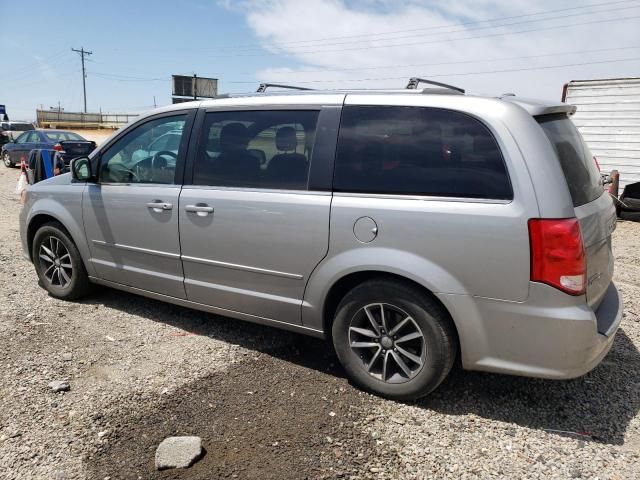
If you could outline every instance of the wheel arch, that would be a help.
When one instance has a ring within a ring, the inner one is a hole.
[[[56,217],[48,213],[39,213],[30,218],[27,228],[27,237],[28,253],[31,261],[33,261],[32,253],[33,249],[33,242],[37,231],[44,225],[48,223],[56,223],[60,225],[67,235],[68,234],[75,243],[76,242],[73,236],[61,221]]]
[[[448,316],[458,341],[458,349],[460,349],[460,335],[454,318],[450,310],[431,289],[413,279],[403,275],[383,270],[362,270],[343,275],[333,283],[329,289],[322,306],[322,327],[327,339],[331,340],[331,333],[333,320],[338,306],[340,302],[349,291],[358,285],[367,281],[374,280],[385,280],[407,285],[417,289],[434,302],[441,307]]]
[[[91,276],[91,263],[88,262],[89,254],[87,247],[86,242],[80,242],[78,238],[82,238],[83,230],[77,231],[83,227],[74,222],[66,222],[57,215],[48,211],[39,211],[29,218],[26,231],[29,259],[33,262],[32,254],[33,248],[33,243],[36,233],[40,227],[48,223],[57,223],[71,239],[78,249],[82,258],[86,270]]]

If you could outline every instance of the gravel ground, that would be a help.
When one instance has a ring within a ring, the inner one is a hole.
[[[616,279],[626,301],[624,322],[612,350],[601,365],[585,377],[571,381],[557,382],[466,372],[456,368],[442,386],[426,400],[408,404],[387,401],[358,391],[350,385],[323,341],[190,310],[103,288],[78,304],[54,300],[38,287],[33,267],[21,257],[17,221],[20,206],[13,192],[18,170],[0,169],[0,479],[173,479],[258,478],[262,479],[371,478],[415,479],[430,478],[640,478],[640,223],[620,222],[614,238],[617,261]],[[155,471],[154,448],[169,435],[198,435],[206,451],[204,458],[187,470]],[[71,390],[54,394],[47,385],[54,380],[68,381]]]

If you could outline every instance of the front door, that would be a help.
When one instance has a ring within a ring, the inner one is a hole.
[[[187,298],[192,301],[250,315],[292,323],[300,323],[300,313],[305,285],[312,271],[325,255],[328,248],[330,192],[312,191],[308,188],[308,174],[313,155],[318,110],[273,110],[263,111],[211,112],[206,114],[194,161],[193,182],[184,185],[180,199],[180,237]]]
[[[30,131],[22,134],[15,140],[15,146],[12,150],[8,150],[11,158],[12,163],[19,165],[23,160],[27,162],[31,150],[37,147],[40,140],[37,131]]]
[[[98,276],[103,279],[153,292],[181,298],[185,298],[178,229],[178,206],[184,162],[193,113],[172,113],[150,118],[140,125],[135,126],[100,153],[98,182],[87,187],[83,199],[83,214],[86,235],[91,253],[91,260]],[[173,150],[164,150],[148,155],[150,145],[169,131],[181,138]]]

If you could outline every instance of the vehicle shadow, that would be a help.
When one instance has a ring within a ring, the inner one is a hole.
[[[574,380],[556,381],[465,371],[456,366],[443,384],[429,396],[409,405],[450,415],[474,414],[480,417],[584,440],[616,445],[623,444],[626,430],[640,409],[640,352],[621,328],[609,354],[597,368],[585,376]],[[234,344],[337,377],[345,376],[330,345],[323,340],[273,328],[197,311],[110,289],[105,289],[84,300],[84,304],[99,304],[178,328],[189,334],[204,336]]]

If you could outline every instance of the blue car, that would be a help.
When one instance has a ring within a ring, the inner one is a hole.
[[[67,167],[71,159],[82,156],[86,156],[96,148],[96,143],[85,139],[79,135],[73,132],[58,130],[31,130],[23,133],[13,141],[2,145],[2,160],[6,167],[13,167],[20,164],[24,159],[25,163],[28,160],[30,151],[34,149],[50,149],[59,152],[59,156]]]

